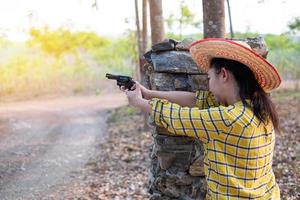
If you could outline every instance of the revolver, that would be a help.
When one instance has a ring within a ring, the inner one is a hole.
[[[117,80],[117,84],[119,87],[123,86],[126,88],[124,89],[133,90],[132,88],[135,84],[135,83],[132,79],[132,78],[128,76],[118,75],[108,74],[107,72],[106,77],[106,78],[111,79]]]

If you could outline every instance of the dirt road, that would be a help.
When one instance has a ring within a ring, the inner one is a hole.
[[[90,96],[74,97],[48,100],[44,101],[40,100],[16,103],[8,103],[0,105],[0,200],[13,199],[39,199],[42,197],[45,199],[51,198],[51,191],[58,185],[66,185],[76,176],[76,172],[86,163],[96,144],[98,144],[105,141],[106,133],[106,124],[105,122],[107,110],[128,104],[123,94],[107,94],[99,96]]]

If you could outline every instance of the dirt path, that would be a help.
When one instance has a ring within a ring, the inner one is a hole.
[[[127,104],[125,97],[121,94],[105,94],[107,95],[63,98],[59,99],[33,101],[14,103],[8,103],[0,105],[0,199],[37,199],[51,197],[51,193],[57,185],[63,186],[68,184],[76,176],[76,172],[86,163],[91,153],[94,149],[95,145],[105,141],[106,131],[106,111]]]

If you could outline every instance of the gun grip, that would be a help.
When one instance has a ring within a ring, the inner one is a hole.
[[[127,85],[126,88],[128,88],[128,90],[132,91],[135,89],[131,89],[135,84],[135,82],[134,81],[130,81]]]

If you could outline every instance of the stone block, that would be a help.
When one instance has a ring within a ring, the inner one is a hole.
[[[190,165],[189,170],[189,174],[192,176],[198,176],[203,177],[205,176],[204,171],[204,156],[202,155],[200,156]]]
[[[207,74],[204,74],[200,75],[189,75],[188,78],[189,85],[191,86],[191,91],[196,92],[194,91],[203,90],[208,90],[208,81]]]
[[[167,52],[153,53],[151,54],[151,58],[155,72],[166,73],[170,73],[175,74],[173,73],[197,74],[202,73],[193,60],[189,52],[187,51],[165,51]]]

